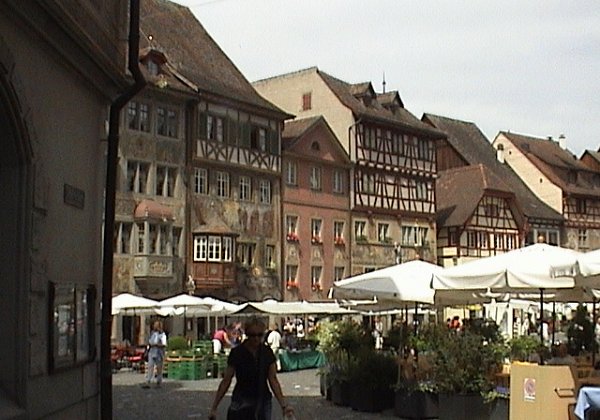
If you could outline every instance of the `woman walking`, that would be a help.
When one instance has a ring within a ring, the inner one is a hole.
[[[155,321],[153,324],[148,343],[149,343],[148,360],[146,382],[143,386],[145,388],[149,388],[153,377],[155,375],[154,371],[156,368],[156,383],[157,387],[160,387],[162,382],[162,375],[165,350],[167,343],[166,333],[164,333],[161,321]]]
[[[293,416],[293,408],[286,403],[277,376],[276,360],[272,350],[264,343],[265,325],[260,319],[253,317],[245,325],[245,334],[247,338],[238,346],[231,350],[228,360],[228,365],[217,391],[209,415],[209,419],[216,419],[218,405],[229,388],[234,374],[236,378],[236,382],[227,416],[228,420],[271,420],[272,399],[271,390],[277,399],[283,411],[284,416]]]

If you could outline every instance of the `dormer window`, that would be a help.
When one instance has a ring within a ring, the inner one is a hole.
[[[157,76],[159,73],[159,67],[157,63],[151,59],[150,58],[147,62],[147,69],[150,75],[153,76]]]

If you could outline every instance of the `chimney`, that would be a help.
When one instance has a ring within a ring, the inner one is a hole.
[[[496,151],[496,156],[498,161],[502,164],[506,163],[505,162],[504,155],[504,145],[502,144],[498,144]]]
[[[562,133],[561,133],[558,138],[558,142],[560,147],[564,150],[566,150],[567,146],[567,143],[565,135]]]

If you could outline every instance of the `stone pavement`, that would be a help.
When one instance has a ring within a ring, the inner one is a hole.
[[[215,378],[195,381],[180,381],[165,379],[161,388],[142,389],[140,385],[143,381],[143,374],[122,370],[113,375],[113,411],[115,420],[139,420],[166,419],[170,420],[189,419],[207,419],[209,408],[220,380]],[[320,395],[319,380],[316,369],[279,373],[278,377],[288,401],[294,408],[297,420],[356,419],[397,419],[393,414],[393,410],[388,410],[381,413],[362,413],[354,411],[348,407],[338,407]],[[231,392],[235,383],[235,378],[227,395],[220,404],[218,420],[225,420]],[[282,416],[278,404],[274,399],[272,420],[281,420]]]

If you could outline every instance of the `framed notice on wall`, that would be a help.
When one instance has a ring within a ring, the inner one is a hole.
[[[67,368],[88,362],[93,359],[95,346],[94,319],[95,286],[77,285],[70,283],[59,283],[49,282],[49,334],[48,359],[50,372]]]

